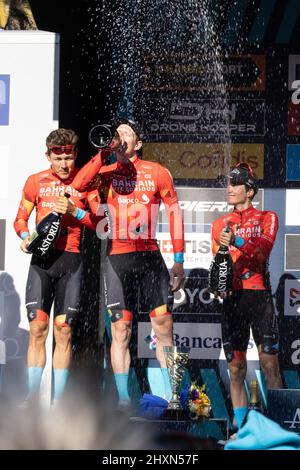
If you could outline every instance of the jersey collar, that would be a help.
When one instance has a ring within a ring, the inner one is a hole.
[[[134,164],[135,165],[138,160],[138,156],[136,155],[135,155],[129,159],[130,163]],[[117,164],[118,167],[126,168],[128,164],[129,163],[123,163],[118,161]]]
[[[53,171],[51,167],[50,168],[50,169],[52,176],[56,178],[60,181],[66,185],[70,185],[72,182],[78,171],[78,169],[76,168],[74,168],[70,175],[68,179],[62,179]]]
[[[247,216],[253,214],[251,213],[255,212],[255,209],[252,204],[248,207],[249,208],[242,210],[244,211],[240,211],[236,209],[233,210],[233,213],[240,214],[244,215],[242,216]]]

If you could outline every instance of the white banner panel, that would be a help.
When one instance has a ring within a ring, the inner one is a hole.
[[[287,189],[286,192],[286,219],[285,224],[288,226],[300,226],[300,189]]]
[[[284,271],[300,271],[300,234],[286,233],[285,236],[285,246],[284,253],[285,257],[284,260]]]
[[[29,175],[48,167],[48,162],[45,156],[45,139],[50,132],[58,127],[59,65],[59,36],[54,33],[39,31],[0,31],[0,148],[1,170],[0,193],[0,220],[5,221],[5,236],[1,243],[0,249],[5,252],[3,269],[0,273],[0,299],[2,297],[0,317],[0,337],[3,355],[4,343],[6,354],[0,384],[1,392],[21,401],[26,391],[26,358],[28,339],[28,324],[25,306],[25,289],[30,257],[20,250],[20,239],[16,236],[13,226],[24,184]],[[43,379],[43,389],[49,396],[51,380],[51,361],[49,361]],[[47,346],[49,359],[52,354],[51,332]],[[34,214],[32,214],[31,229],[34,224]]]

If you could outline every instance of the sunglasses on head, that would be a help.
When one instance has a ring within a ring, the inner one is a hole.
[[[248,163],[244,162],[241,162],[236,165],[236,168],[240,168],[244,169],[248,171],[252,177],[254,176],[253,171],[251,167]]]
[[[245,179],[239,178],[228,178],[228,184],[232,186],[243,185],[245,184]]]
[[[67,145],[65,146],[49,146],[49,150],[55,154],[57,155],[61,155],[64,154],[69,155],[73,153],[74,149],[74,145]]]

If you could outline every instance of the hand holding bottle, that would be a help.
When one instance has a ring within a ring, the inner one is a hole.
[[[234,234],[232,230],[228,227],[224,227],[222,231],[220,233],[220,245],[226,247],[227,247],[234,242]]]
[[[29,235],[25,237],[20,246],[21,250],[25,253],[30,253],[27,248],[28,248],[29,245],[31,240]]]
[[[73,202],[68,198],[64,196],[60,197],[59,197],[57,201],[54,205],[54,206],[53,210],[58,213],[64,215],[64,214],[68,214],[74,216],[76,216],[76,211],[77,209]]]
[[[119,134],[114,126],[107,124],[100,124],[95,126],[90,130],[88,138],[91,144],[92,145],[99,150],[102,149],[113,151],[116,150],[120,151],[123,150],[124,152],[124,142],[122,142]]]
[[[172,292],[175,292],[182,288],[184,283],[185,277],[183,265],[183,263],[179,263],[175,262],[171,270],[170,275],[170,284]]]

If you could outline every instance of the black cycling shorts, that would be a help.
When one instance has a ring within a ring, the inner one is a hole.
[[[32,257],[28,275],[26,290],[26,306],[30,320],[30,311],[41,310],[49,316],[53,302],[54,300],[54,317],[61,315],[67,315],[70,325],[78,314],[80,299],[82,275],[82,257],[81,253],[63,251],[55,250],[45,261],[33,255]]]
[[[134,252],[110,255],[106,258],[105,275],[105,284],[106,304],[111,317],[112,322],[122,319],[125,320],[131,320],[131,313],[137,311],[149,313],[151,317],[158,316],[161,314],[168,314],[172,313],[174,296],[170,288],[170,276],[160,251],[145,251],[141,252]]]
[[[276,354],[278,351],[278,333],[277,322],[271,293],[267,290],[237,290],[228,299],[224,300],[222,319],[222,338],[224,351],[228,361],[232,360],[235,351],[247,351],[250,334],[250,326],[252,330],[253,337],[257,347],[261,346],[261,351],[270,354]]]

